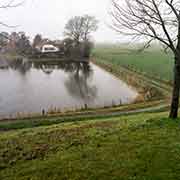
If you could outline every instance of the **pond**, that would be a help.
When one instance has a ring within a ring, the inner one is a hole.
[[[132,103],[137,96],[137,92],[131,88],[124,82],[97,66],[91,63],[75,63],[70,62],[66,63],[50,63],[52,62],[44,63],[31,63],[27,61],[17,60],[7,64],[9,65],[5,68],[0,70],[0,117],[9,117],[15,116],[19,113],[41,113],[42,111],[59,110],[64,111],[74,109],[80,109],[84,107],[89,107],[93,108],[100,107],[104,107],[121,104]]]

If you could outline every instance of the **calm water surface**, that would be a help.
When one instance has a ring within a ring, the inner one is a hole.
[[[0,69],[0,117],[13,116],[19,112],[24,113],[41,113],[43,108],[46,111],[53,108],[57,108],[62,110],[76,108],[80,108],[85,106],[85,104],[89,107],[101,107],[115,105],[122,103],[131,103],[136,97],[138,94],[125,83],[102,69],[93,64],[81,63],[58,63],[54,64],[50,63],[47,64],[39,63],[34,64],[25,62],[19,60],[9,65],[9,68],[4,69]]]

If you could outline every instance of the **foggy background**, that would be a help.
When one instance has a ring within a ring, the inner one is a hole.
[[[113,31],[107,26],[111,24],[111,19],[108,13],[110,11],[111,1],[109,0],[89,0],[91,1],[83,0],[25,0],[22,6],[14,8],[5,9],[1,9],[0,21],[13,26],[18,26],[14,28],[9,28],[1,26],[0,31],[5,31],[9,32],[16,31],[25,31],[31,38],[38,33],[42,34],[43,37],[53,39],[62,39],[63,37],[64,26],[71,17],[76,16],[87,14],[96,17],[99,21],[99,27],[98,31],[92,34],[94,42],[102,42],[100,43],[107,42],[105,43],[111,42],[115,43],[116,42],[120,42],[120,37]],[[8,0],[1,0],[0,6],[10,1]],[[20,2],[22,0],[16,0],[16,2]]]

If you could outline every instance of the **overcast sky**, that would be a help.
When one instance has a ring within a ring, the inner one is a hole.
[[[81,15],[87,14],[95,16],[99,21],[99,30],[93,34],[93,39],[97,42],[116,42],[120,41],[120,39],[115,32],[110,29],[107,24],[110,24],[110,18],[108,13],[110,6],[110,0],[27,0],[23,6],[16,8],[12,8],[7,10],[1,10],[1,14],[0,17],[2,21],[10,25],[18,25],[18,27],[11,29],[6,28],[1,26],[1,31],[9,31],[7,32],[16,31],[25,31],[28,35],[33,36],[38,33],[41,33],[45,37],[53,39],[61,39],[63,36],[64,27],[66,23],[72,16]],[[1,0],[1,4],[8,1],[9,0]]]

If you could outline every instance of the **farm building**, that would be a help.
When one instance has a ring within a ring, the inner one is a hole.
[[[55,46],[50,44],[45,44],[47,45],[43,45],[41,49],[41,52],[44,53],[54,52],[58,52],[59,50],[60,49]]]

